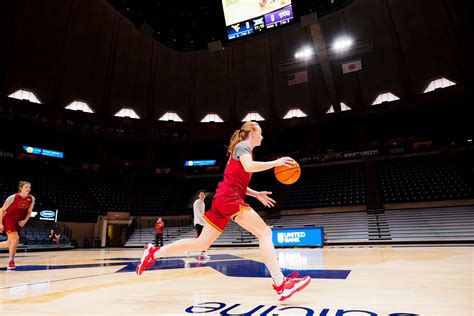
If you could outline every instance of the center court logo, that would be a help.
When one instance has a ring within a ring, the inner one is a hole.
[[[378,314],[372,311],[356,309],[338,309],[336,310],[328,308],[314,308],[299,306],[275,306],[259,305],[255,307],[243,306],[239,303],[235,304],[228,304],[221,302],[206,302],[204,303],[196,304],[185,309],[185,312],[189,314],[204,314],[213,313],[215,316],[218,311],[220,315],[243,315],[248,316],[291,315],[295,315],[296,312],[298,315],[321,316],[368,316],[381,316],[386,314]],[[418,314],[397,312],[388,314],[388,316],[418,316]]]
[[[306,233],[304,232],[279,232],[281,233],[277,233],[277,239],[279,243],[300,243],[300,239],[306,237]]]

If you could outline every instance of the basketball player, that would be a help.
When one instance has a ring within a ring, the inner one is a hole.
[[[258,192],[248,187],[252,173],[268,170],[277,166],[290,166],[296,163],[291,157],[285,157],[272,161],[262,162],[253,160],[252,150],[257,146],[261,146],[262,136],[262,130],[257,122],[246,122],[240,129],[233,133],[228,150],[230,157],[224,173],[224,179],[219,184],[214,197],[211,209],[205,213],[204,218],[206,222],[200,236],[196,239],[182,239],[160,248],[149,244],[145,245],[145,250],[136,268],[136,274],[141,275],[144,270],[154,265],[156,258],[159,258],[189,251],[205,251],[219,236],[224,230],[229,220],[232,220],[256,236],[259,240],[260,252],[274,282],[273,287],[281,301],[287,299],[297,292],[305,288],[311,281],[310,277],[297,278],[297,273],[293,273],[287,277],[284,277],[278,263],[272,239],[272,232],[262,219],[244,200],[246,195],[257,198],[265,207],[272,207],[277,202],[268,196],[272,192],[264,191]]]
[[[55,232],[54,227],[52,230],[51,228],[49,235],[48,233],[48,237],[52,243],[56,243],[56,248],[59,248],[59,244],[61,235]]]
[[[29,193],[31,189],[31,183],[24,181],[19,181],[19,193],[9,196],[0,210],[0,234],[5,230],[7,237],[7,241],[0,243],[0,248],[9,248],[9,264],[7,268],[9,270],[15,269],[15,263],[14,259],[22,228],[25,226],[29,219],[35,203],[35,198],[31,195]]]
[[[159,217],[155,225],[155,245],[158,246],[163,246],[163,240],[164,226],[164,222],[161,217]]]
[[[203,218],[205,210],[205,205],[204,201],[206,196],[205,190],[201,190],[198,197],[193,204],[194,224],[196,231],[196,237],[198,238],[202,232],[203,229],[205,224],[204,218]],[[205,261],[210,259],[210,256],[205,253],[207,252],[203,250],[200,255],[199,258],[200,261]]]

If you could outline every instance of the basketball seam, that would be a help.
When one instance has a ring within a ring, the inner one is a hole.
[[[298,171],[294,171],[288,178],[284,180],[279,180],[284,183],[285,182],[291,179],[297,172]]]
[[[292,183],[296,183],[299,179],[301,175],[301,173],[300,172],[296,173],[296,171],[293,175],[293,177],[297,177],[296,178]]]
[[[290,168],[276,172],[275,171],[275,175],[277,175],[281,173],[297,169],[297,170],[301,168],[299,167],[293,167],[291,168]]]

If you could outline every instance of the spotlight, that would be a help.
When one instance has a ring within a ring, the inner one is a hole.
[[[353,44],[353,39],[348,37],[341,37],[334,42],[333,47],[334,50],[340,52],[347,51]]]
[[[308,47],[302,49],[295,54],[295,58],[300,59],[309,59],[313,54],[314,53],[312,49]]]

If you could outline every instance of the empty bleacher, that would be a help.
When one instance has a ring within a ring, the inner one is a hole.
[[[33,176],[0,176],[0,198],[4,201],[8,196],[17,192],[18,179],[26,179],[32,182],[32,195],[36,197],[34,211],[40,212],[45,209],[59,210],[58,221],[64,221],[87,222],[95,222],[100,211],[99,209],[91,208],[86,207],[84,201],[79,184],[75,181],[75,177],[70,175],[66,176],[59,176],[55,175],[47,176],[31,175]]]
[[[79,193],[80,191],[78,185],[68,177],[62,176],[53,175],[49,176],[32,176],[30,177],[34,191],[37,196],[37,200],[40,201],[45,208],[49,208],[78,212],[84,211],[86,208],[82,197]]]
[[[474,242],[474,206],[444,208],[392,210],[382,212],[377,215],[364,212],[352,212],[321,214],[294,215],[264,220],[268,225],[274,227],[304,227],[315,226],[324,228],[326,242],[328,245],[335,244],[351,244],[356,243],[365,244],[378,243],[427,242],[455,242]],[[230,221],[226,229],[215,242],[212,246],[251,246],[258,245],[258,239],[239,227],[236,223]],[[173,228],[165,233],[165,244],[181,238],[195,238],[195,233],[192,225],[181,228]],[[128,246],[142,246],[146,242],[152,242],[154,238],[154,231],[150,228],[145,231],[135,232],[133,241],[137,240],[137,234],[141,234],[141,238],[138,243],[127,243]],[[380,235],[380,225],[384,233]]]
[[[0,195],[2,206],[3,203],[9,196],[18,192],[18,182],[23,179],[28,182],[29,177],[28,177],[0,176]],[[42,208],[44,203],[44,199],[40,192],[33,192],[33,185],[32,188],[32,195],[36,197],[35,206],[37,208]]]
[[[135,201],[133,209],[135,215],[156,215],[161,213],[165,207],[173,188],[170,184],[171,180],[168,177],[154,176],[148,177],[139,177],[134,179],[134,195]]]
[[[389,226],[392,240],[396,242],[407,241],[453,241],[474,240],[474,207],[457,207],[455,208],[436,208],[408,210],[391,210],[385,212],[385,217]]]
[[[230,221],[226,229],[213,244],[214,246],[251,245],[258,245],[258,240],[252,235],[238,226],[235,222]],[[187,226],[179,227],[166,227],[164,233],[163,237],[164,245],[183,238],[196,238],[196,233],[195,228],[191,225]],[[154,242],[155,236],[154,228],[137,228],[130,237],[124,247],[143,247],[144,244],[150,242]]]
[[[474,241],[474,206],[421,209],[387,210],[381,213],[378,220],[386,231],[385,236],[377,237],[374,215],[366,212],[358,212],[288,216],[283,216],[279,219],[269,221],[269,225],[286,227],[317,226],[324,227],[328,244],[337,243],[409,242],[418,241],[431,241],[435,242],[456,241]]]
[[[22,243],[26,245],[30,248],[33,246],[51,246],[55,247],[57,245],[51,241],[48,236],[50,229],[46,228],[26,226],[21,235],[21,239]],[[60,246],[70,246],[70,241],[68,237],[64,235],[61,235],[60,240]]]
[[[377,162],[377,166],[380,186],[383,193],[383,199],[385,203],[417,202],[424,201],[452,200],[459,199],[470,199],[474,197],[474,192],[470,185],[456,172],[451,158],[444,155],[428,155],[426,156],[420,156],[404,158],[382,160]]]
[[[326,207],[337,207],[341,206],[366,204],[367,200],[364,183],[364,172],[362,163],[353,164],[335,165],[309,168],[303,168],[301,176],[298,182],[288,188],[288,193],[287,198],[283,206],[284,209],[296,209]]]
[[[200,189],[214,191],[222,176],[180,177],[172,175],[143,175],[137,176],[107,175],[100,172],[85,172],[81,170],[75,174],[49,173],[47,169],[37,173],[27,169],[21,171],[32,173],[28,176],[17,175],[7,166],[3,166],[4,173],[0,177],[0,197],[4,200],[11,194],[17,192],[18,180],[24,179],[32,182],[32,193],[36,198],[35,210],[59,209],[59,221],[96,222],[98,215],[110,211],[131,212],[131,216],[166,216],[172,214],[192,214],[188,204],[193,194]],[[467,208],[386,210],[375,215],[365,212],[336,213],[282,216],[277,219],[268,217],[267,224],[274,226],[291,226],[312,225],[324,227],[328,244],[335,243],[434,240],[442,241],[472,239],[472,208]],[[458,151],[452,154],[428,154],[399,158],[377,159],[373,162],[377,176],[373,186],[378,185],[385,205],[392,204],[391,208],[401,207],[392,203],[406,203],[453,200],[465,200],[462,205],[469,204],[469,199],[474,199],[472,163],[473,151]],[[330,208],[337,212],[339,207],[362,205],[367,205],[367,195],[364,163],[354,162],[303,167],[300,180],[291,186],[279,184],[272,171],[254,174],[250,185],[253,189],[272,191],[272,196],[278,203],[279,210]],[[257,245],[258,239],[244,231],[231,221],[225,232],[220,236],[214,245]],[[192,226],[166,227],[165,242],[169,243],[177,238],[194,237],[195,232]],[[135,231],[126,246],[142,246],[143,242],[154,241],[153,229]],[[28,244],[46,244],[44,231],[32,231],[28,236]],[[258,200],[250,197],[245,200],[258,212],[265,209]]]
[[[314,214],[302,215],[283,216],[278,219],[273,219],[266,221],[268,225],[275,227],[309,227],[307,226],[323,227],[326,236],[327,242],[365,242],[369,240],[369,234],[368,225],[369,220],[366,212],[351,212],[347,213]]]
[[[35,220],[30,220],[21,232],[20,238],[19,249],[52,248],[56,248],[56,243],[53,243],[48,237],[50,230],[54,225],[48,222],[42,222]],[[62,234],[61,235],[59,243],[59,248],[72,248],[71,243],[69,238],[64,231],[55,229],[56,233]],[[4,235],[0,235],[0,241],[3,241],[7,239]]]
[[[143,247],[144,243],[155,242],[155,228],[136,228],[133,233],[129,238],[124,246],[127,247]],[[163,240],[164,244],[170,243],[178,239],[183,238],[195,238],[196,233],[193,226],[191,224],[190,226],[176,227],[165,227],[163,236]]]
[[[95,175],[87,175],[84,179],[88,188],[93,196],[100,209],[104,211],[119,211],[128,212],[132,210],[126,198],[125,185],[125,180],[123,177],[110,175],[111,176],[93,174]]]

